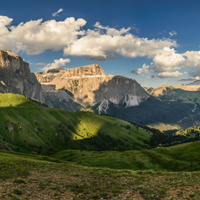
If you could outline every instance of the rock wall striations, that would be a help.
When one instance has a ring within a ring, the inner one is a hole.
[[[14,93],[19,94],[36,99],[43,101],[42,88],[35,75],[35,74],[30,72],[29,64],[23,60],[20,56],[6,49],[7,50],[0,50],[0,92],[7,93]]]
[[[38,72],[36,75],[37,78],[40,83],[43,84],[55,85],[56,90],[64,89],[72,94],[73,94],[74,100],[85,106],[91,106],[104,100],[108,100],[116,104],[123,103],[127,106],[133,106],[137,105],[142,101],[148,98],[149,96],[141,86],[134,80],[125,77],[119,76],[111,76],[113,75],[106,76],[103,69],[97,64],[90,65],[67,70],[60,68],[61,69],[50,70],[45,73]]]

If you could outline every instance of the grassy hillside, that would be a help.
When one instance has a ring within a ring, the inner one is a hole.
[[[18,106],[23,107],[37,107],[41,105],[43,104],[37,100],[33,100],[27,97],[25,97],[21,95],[10,93],[5,94],[1,93],[0,94],[0,108],[5,107],[14,107]]]
[[[193,171],[200,170],[200,141],[186,143],[169,147],[162,147],[149,150],[133,151],[135,150],[121,152],[115,151],[116,152],[110,151],[100,151],[102,152],[93,151],[87,152],[89,151],[68,150],[60,152],[54,155],[54,158],[73,162],[77,164],[85,166],[100,167],[107,167],[115,169],[120,169],[143,170],[154,170],[158,171],[162,170],[166,171]]]
[[[115,150],[138,149],[147,148],[150,146],[146,143],[150,140],[152,133],[134,125],[124,121],[111,117],[105,116],[101,116],[88,112],[75,112],[56,109],[50,109],[43,106],[37,102],[31,101],[27,98],[19,95],[9,94],[1,94],[0,97],[1,106],[0,111],[0,147],[8,149],[11,148],[18,151],[31,152],[35,152],[45,154],[49,154],[55,151],[59,151],[67,149],[99,150]]]
[[[175,135],[181,135],[186,136],[190,138],[192,138],[199,137],[200,135],[200,127],[199,126],[195,126],[195,127],[188,128],[186,129],[182,129],[176,132]]]

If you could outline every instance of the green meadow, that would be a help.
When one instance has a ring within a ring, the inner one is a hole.
[[[100,116],[93,113],[81,111],[77,112],[48,108],[40,102],[19,95],[7,94],[0,94],[0,149],[0,181],[0,199],[13,200],[38,199],[139,199],[200,199],[200,194],[199,190],[200,186],[200,141],[189,142],[167,147],[158,146],[153,149],[150,142],[153,135],[150,129],[146,129],[131,123],[109,116]]]

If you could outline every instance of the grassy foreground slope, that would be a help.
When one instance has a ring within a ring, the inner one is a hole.
[[[115,200],[130,199],[146,200],[153,199],[200,199],[200,194],[199,188],[200,186],[200,172],[162,172],[144,171],[120,170],[116,170],[100,168],[91,168],[74,165],[67,163],[63,163],[50,157],[10,152],[0,151],[0,186],[1,190],[0,195],[0,199],[10,200],[43,199],[75,200],[84,199],[117,199]]]
[[[93,151],[87,152],[89,151],[68,150],[60,152],[54,155],[54,158],[73,162],[77,164],[85,166],[100,167],[107,167],[115,169],[120,169],[143,170],[154,170],[158,171],[162,170],[167,171],[193,171],[200,170],[200,140],[195,142],[185,143],[169,147],[165,147],[157,148],[149,150],[135,150],[119,152],[115,151],[116,152],[110,151]]]
[[[150,140],[152,133],[127,122],[112,117],[104,116],[99,116],[95,114],[81,111],[77,112],[55,109],[46,108],[36,101],[31,101],[30,99],[23,96],[11,94],[0,94],[0,147],[6,149],[12,149],[17,151],[30,152],[35,152],[43,154],[50,154],[53,152],[67,149],[98,150],[117,150],[138,149],[147,148],[150,146],[146,143]]]

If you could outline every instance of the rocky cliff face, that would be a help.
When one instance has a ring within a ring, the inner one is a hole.
[[[173,87],[169,85],[165,84],[160,87],[153,90],[152,90],[150,94],[154,96],[159,97],[165,95],[172,94],[173,92]]]
[[[23,61],[23,59],[18,55],[14,53],[9,50],[0,50],[0,92],[6,92],[21,94],[25,96],[26,96],[43,101],[42,90],[41,85],[37,80],[35,74],[30,72],[29,64]]]
[[[101,101],[107,100],[116,104],[123,102],[127,107],[132,106],[139,105],[140,102],[144,100],[149,96],[141,86],[134,80],[125,77],[119,76],[106,76],[102,68],[99,65],[95,64],[94,65],[90,65],[67,70],[61,69],[47,71],[46,73],[36,73],[36,77],[41,84],[55,85],[57,90],[64,89],[72,94],[74,99],[78,102],[86,106],[90,106],[96,103],[103,102]]]
[[[44,103],[49,106],[48,107],[52,108],[56,108],[68,110],[74,110],[72,111],[80,110],[82,107],[79,103],[75,102],[74,99],[70,93],[64,89],[56,90],[54,85],[42,85],[43,94],[44,98]]]

